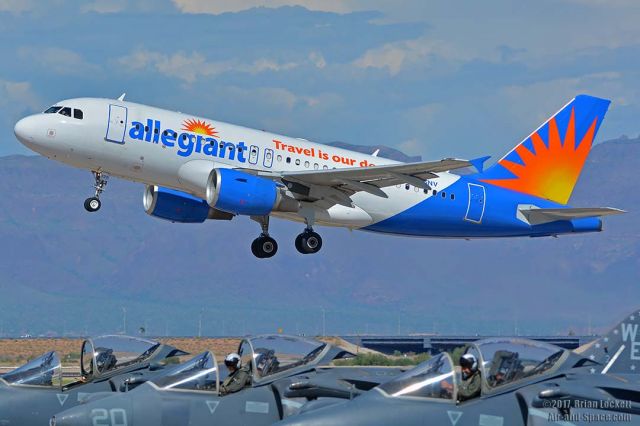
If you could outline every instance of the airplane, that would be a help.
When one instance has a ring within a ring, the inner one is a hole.
[[[314,229],[314,224],[397,235],[448,238],[538,237],[602,231],[601,217],[623,212],[613,208],[570,208],[567,204],[609,105],[611,101],[579,94],[495,164],[485,170],[484,163],[490,156],[468,161],[452,158],[427,162],[403,163],[379,157],[377,151],[370,155],[125,101],[124,94],[117,99],[80,98],[60,101],[43,112],[23,118],[15,124],[14,133],[23,145],[51,159],[93,172],[95,193],[83,203],[87,211],[94,212],[101,208],[101,197],[110,175],[146,184],[142,204],[149,215],[178,223],[202,223],[206,220],[230,220],[237,216],[247,216],[259,223],[262,232],[251,244],[252,253],[259,258],[270,258],[278,251],[277,241],[268,233],[271,216],[305,223],[305,230],[295,238],[295,247],[302,254],[318,253],[322,246],[322,238]],[[468,174],[451,172],[472,167],[477,172]]]
[[[213,424],[236,425],[270,425],[283,418],[296,415],[304,408],[323,406],[354,397],[399,375],[405,369],[392,367],[337,367],[329,365],[335,360],[354,356],[350,352],[327,343],[295,336],[277,335],[263,335],[242,339],[237,352],[241,357],[242,365],[251,375],[251,384],[238,392],[221,395],[219,383],[228,374],[223,364],[218,367],[214,353],[206,352],[165,375],[150,380],[127,393],[109,393],[106,398],[100,397],[57,413],[50,421],[50,426],[78,426],[91,425],[110,426],[133,425],[174,425],[207,426]]]
[[[411,425],[492,426],[515,426],[640,424],[640,309],[628,316],[607,334],[582,348],[572,351],[541,342],[517,338],[491,338],[478,341],[468,347],[465,353],[471,353],[476,357],[481,379],[481,394],[465,401],[458,398],[461,380],[460,369],[448,353],[442,353],[352,400],[308,411],[276,423],[283,426],[356,425],[378,426],[394,424]]]
[[[115,336],[102,336],[85,340],[82,345],[80,355],[80,370],[82,378],[70,383],[63,382],[60,358],[53,350],[14,370],[0,376],[0,426],[14,426],[46,425],[55,413],[82,403],[97,393],[106,392],[119,392],[131,389],[148,379],[163,374],[163,362],[170,358],[187,355],[187,353],[172,346],[140,338],[119,335]]]

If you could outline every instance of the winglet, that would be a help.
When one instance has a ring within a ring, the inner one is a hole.
[[[491,158],[491,156],[483,156],[485,157],[480,157],[476,159],[469,160],[469,161],[478,172],[481,173],[484,171],[484,164],[487,160]]]
[[[123,92],[121,96],[116,99],[119,101],[124,101],[126,95],[126,91],[124,94]]]

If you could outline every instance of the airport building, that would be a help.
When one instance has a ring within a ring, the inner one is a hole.
[[[391,354],[397,351],[403,353],[428,353],[432,355],[442,352],[451,351],[458,347],[466,345],[478,340],[495,336],[468,336],[434,335],[349,335],[341,337],[351,343],[387,354]],[[572,350],[597,338],[597,336],[518,336],[518,338],[524,338],[543,342],[555,345],[563,348]],[[513,336],[499,336],[503,338],[516,338]]]

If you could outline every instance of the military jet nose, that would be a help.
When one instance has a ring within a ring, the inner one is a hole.
[[[38,119],[34,116],[29,116],[20,120],[15,124],[14,129],[14,133],[17,139],[22,143],[26,145],[34,142],[34,138],[36,133]]]
[[[92,424],[85,410],[74,408],[71,409],[53,416],[49,422],[49,426],[83,426]]]

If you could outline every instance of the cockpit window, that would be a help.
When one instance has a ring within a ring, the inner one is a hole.
[[[258,379],[297,367],[311,363],[318,358],[327,344],[298,337],[278,335],[268,335],[255,337],[249,340],[252,353],[253,377]],[[242,352],[241,356],[244,361],[245,349],[241,344]]]
[[[163,389],[179,389],[202,390],[208,390],[218,392],[219,376],[217,365],[214,355],[210,352],[204,352],[188,361],[175,367],[162,375],[163,376],[153,380],[154,383]]]
[[[500,386],[524,379],[544,374],[560,364],[561,359],[566,351],[558,347],[540,342],[521,339],[515,340],[489,339],[476,344],[482,356],[484,375],[489,386],[494,387]]]
[[[43,112],[46,114],[50,114],[57,113],[61,108],[62,110],[62,106],[52,106]]]
[[[69,117],[71,117],[71,108],[69,107],[63,107],[63,108],[59,110],[59,114]]]
[[[83,114],[82,110],[76,109],[73,110],[73,115],[75,119],[83,120]]]
[[[444,352],[438,355],[410,370],[398,376],[394,379],[377,387],[386,394],[392,397],[406,397],[431,398],[453,400],[455,392],[455,385],[453,365],[450,356]]]
[[[48,387],[61,386],[62,373],[60,360],[55,352],[48,352],[42,356],[12,371],[1,376],[8,384],[17,385],[46,386]]]
[[[83,375],[101,375],[113,370],[132,365],[142,362],[152,356],[155,351],[160,347],[159,343],[149,340],[125,336],[103,336],[97,338],[88,340],[83,344],[83,348],[81,364],[83,371]],[[92,371],[95,364],[96,371]]]

